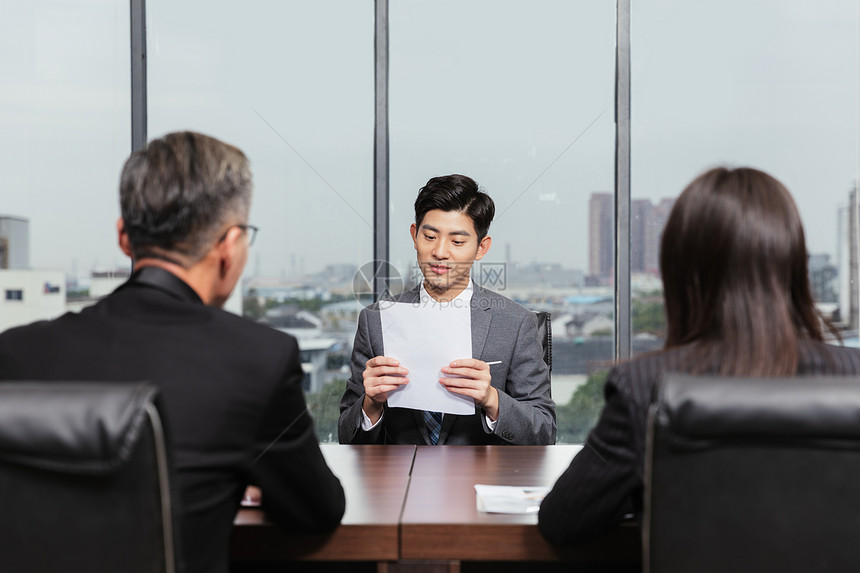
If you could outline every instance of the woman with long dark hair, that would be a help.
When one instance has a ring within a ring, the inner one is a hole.
[[[806,244],[800,217],[789,191],[772,176],[752,168],[729,169],[720,167],[705,172],[688,185],[675,204],[663,232],[660,257],[667,322],[667,336],[664,350],[616,365],[608,375],[604,391],[605,407],[582,449],[542,503],[539,516],[539,529],[548,540],[559,545],[573,544],[599,534],[617,524],[627,513],[641,516],[646,424],[653,389],[665,372],[714,373],[730,376],[850,375],[860,373],[860,351],[823,343],[822,324],[838,335],[815,309],[808,277]]]

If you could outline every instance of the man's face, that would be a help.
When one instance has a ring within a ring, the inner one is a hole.
[[[480,260],[489,249],[492,240],[488,236],[479,241],[471,218],[465,214],[453,211],[431,210],[424,217],[419,227],[412,223],[411,230],[419,266],[425,279],[424,284],[429,294],[436,299],[447,300],[456,296],[468,286],[470,271],[475,260]]]

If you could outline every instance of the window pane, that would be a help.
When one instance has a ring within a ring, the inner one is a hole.
[[[860,89],[858,85],[860,13],[855,0],[810,0],[786,2],[780,0],[689,2],[674,0],[649,0],[633,3],[632,159],[633,221],[632,253],[634,350],[642,351],[662,344],[665,330],[656,258],[660,233],[672,201],[695,175],[715,165],[750,166],[765,170],[781,180],[793,194],[804,221],[816,300],[826,312],[836,311],[844,322],[856,331],[856,292],[853,307],[849,304],[848,277],[849,260],[847,210],[849,195],[858,180]]]
[[[474,178],[494,199],[497,214],[489,232],[494,242],[488,255],[473,268],[474,279],[532,309],[551,311],[553,316],[553,394],[558,406],[567,404],[587,378],[613,356],[613,266],[591,266],[589,254],[593,234],[612,233],[612,194],[614,187],[614,117],[615,4],[611,2],[545,0],[527,3],[486,0],[473,2],[406,0],[390,4],[391,256],[394,264],[411,285],[416,283],[415,256],[408,229],[414,218],[413,203],[419,188],[431,177],[459,172]],[[590,228],[589,206],[593,194],[609,193],[608,219],[599,217],[598,228]],[[585,433],[564,431],[565,426],[579,421],[559,418],[560,437],[580,442]],[[608,261],[614,261],[612,240],[600,245]]]
[[[92,271],[128,266],[127,260],[117,246],[115,224],[118,214],[118,175],[122,162],[130,151],[129,4],[110,0],[32,1],[4,1],[0,25],[0,167],[4,180],[0,198],[0,270],[0,289],[20,293],[20,298],[0,298],[0,329],[62,314],[66,308],[66,286],[71,294],[88,290]],[[14,301],[14,307],[3,306],[6,301]]]
[[[273,1],[252,3],[149,0],[148,5],[149,138],[186,128],[207,133],[241,148],[250,158],[256,186],[250,223],[261,227],[243,276],[244,312],[249,318],[261,320],[298,337],[306,375],[305,386],[321,439],[336,439],[337,402],[342,394],[359,305],[352,295],[352,280],[358,266],[372,259],[373,93],[373,2],[349,0],[291,3]],[[238,300],[231,308],[239,311]]]

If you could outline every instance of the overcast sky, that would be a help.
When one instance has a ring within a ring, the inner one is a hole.
[[[403,267],[414,257],[408,235],[413,197],[430,176],[458,172],[473,176],[497,201],[492,260],[503,260],[507,243],[516,262],[554,262],[587,270],[588,197],[614,188],[615,2],[600,0],[526,2],[397,0],[390,2],[390,125],[392,258]],[[242,147],[251,159],[257,185],[251,220],[262,228],[246,273],[283,276],[336,263],[361,264],[371,258],[373,154],[373,1],[359,0],[242,3],[148,0],[149,136],[181,129],[201,130]],[[860,4],[855,0],[732,0],[728,1],[636,0],[632,16],[633,92],[633,196],[655,199],[676,195],[694,175],[717,163],[753,165],[770,171],[793,191],[803,214],[811,251],[836,254],[836,215],[860,171]],[[111,0],[51,1],[0,0],[0,170],[0,213],[30,218],[32,266],[82,272],[126,263],[115,244],[118,173],[130,148],[128,3]]]

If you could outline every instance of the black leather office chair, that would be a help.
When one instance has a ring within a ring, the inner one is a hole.
[[[46,573],[67,571],[145,573],[177,571],[176,533],[171,510],[168,455],[159,408],[158,390],[150,384],[47,382],[0,382],[0,571]]]
[[[548,366],[550,371],[552,371],[552,340],[551,317],[551,313],[544,311],[534,311],[538,321],[538,336],[542,347],[544,360]]]
[[[645,467],[645,512],[643,522],[643,564],[646,572],[778,572],[860,571],[860,550],[856,541],[860,528],[860,378],[725,379],[674,375],[666,378],[650,413]]]

